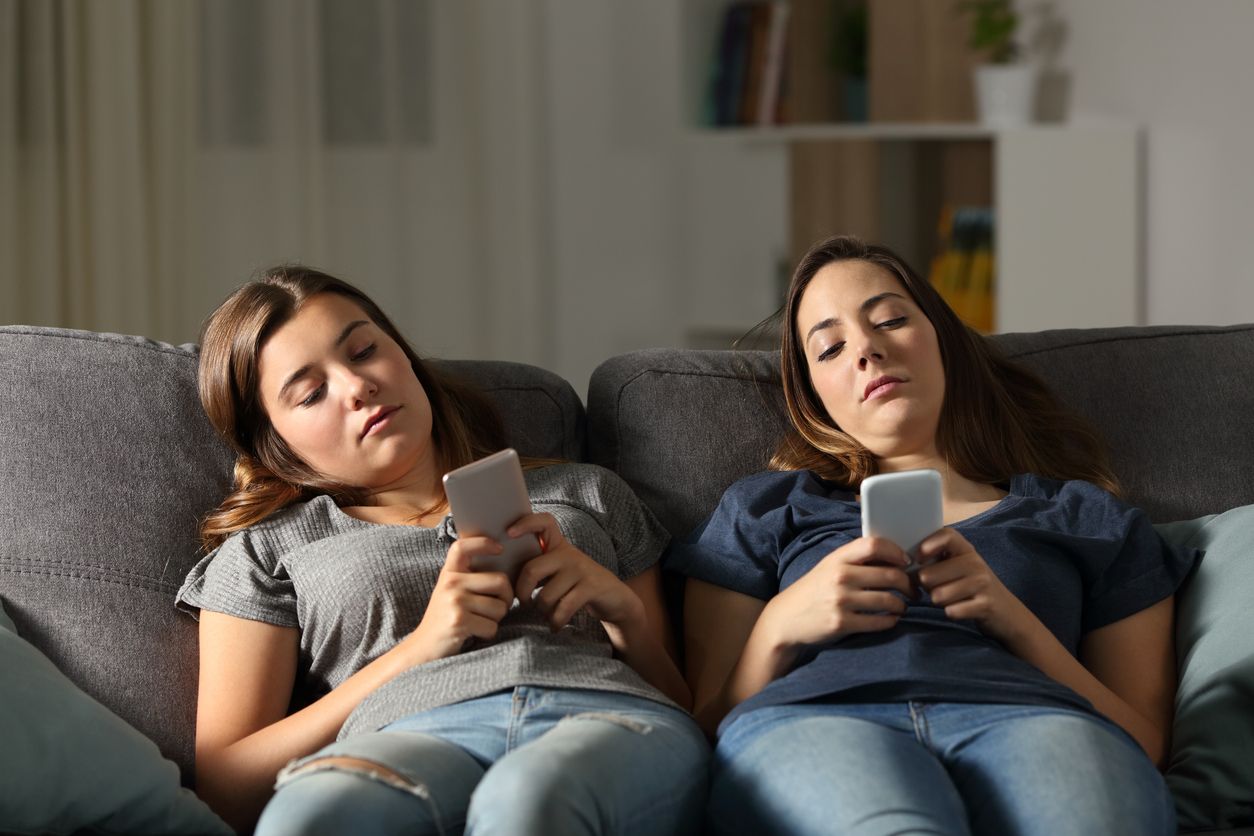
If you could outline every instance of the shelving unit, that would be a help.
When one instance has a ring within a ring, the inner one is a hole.
[[[1140,133],[1136,126],[1115,121],[1091,121],[997,129],[974,122],[970,74],[974,59],[965,48],[965,23],[948,5],[928,0],[868,0],[869,123],[834,122],[840,110],[839,83],[823,57],[832,24],[833,0],[789,0],[789,124],[715,128],[698,124],[717,35],[728,0],[686,0],[683,7],[684,88],[695,144],[736,143],[748,148],[782,148],[788,157],[789,252],[793,263],[814,240],[843,231],[888,244],[926,276],[938,248],[936,228],[942,205],[992,206],[996,233],[995,332],[1140,324],[1144,320],[1140,275]]]

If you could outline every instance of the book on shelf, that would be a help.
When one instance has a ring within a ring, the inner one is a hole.
[[[782,0],[776,0],[771,6],[763,79],[758,108],[755,115],[757,124],[764,125],[774,124],[784,121],[781,117],[781,104],[784,88],[784,65],[785,61],[789,19],[791,6]]]
[[[931,265],[929,280],[955,312],[967,324],[983,334],[994,331],[995,287],[994,215],[992,207],[954,206],[945,205],[942,209],[938,223],[938,248]]]
[[[782,110],[790,8],[788,0],[741,0],[727,5],[723,12],[714,51],[704,107],[706,124],[714,126],[767,125],[779,123]]]

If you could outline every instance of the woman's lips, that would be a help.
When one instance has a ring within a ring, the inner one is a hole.
[[[864,393],[864,401],[879,397],[885,396],[895,390],[902,382],[900,379],[890,376],[883,376],[872,381],[868,384]]]
[[[362,438],[372,435],[386,427],[390,422],[390,418],[398,411],[400,407],[390,407],[382,410],[369,420],[365,428],[362,433]]]

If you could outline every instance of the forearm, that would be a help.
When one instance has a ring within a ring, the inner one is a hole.
[[[405,668],[398,655],[388,653],[371,662],[332,691],[305,708],[228,745],[220,746],[198,740],[196,755],[196,784],[198,794],[238,831],[249,831],[272,794],[276,775],[291,760],[311,754],[333,741],[344,722],[365,697]]]
[[[1153,762],[1161,768],[1167,759],[1169,744],[1169,730],[1162,723],[1145,716],[1107,687],[1070,653],[1043,624],[1036,620],[1022,632],[1004,641],[1011,652],[1032,664],[1052,679],[1070,688],[1088,700],[1094,708],[1128,732],[1141,746]]]
[[[690,689],[667,649],[645,620],[640,620],[635,623],[621,626],[606,622],[601,622],[608,634],[616,656],[628,665],[648,682],[686,710],[691,708],[692,700]]]
[[[756,694],[776,679],[791,670],[800,649],[781,640],[772,628],[768,618],[760,617],[755,624],[735,664],[720,688],[707,693],[695,694],[694,714],[699,725],[711,736],[723,718],[740,703]]]

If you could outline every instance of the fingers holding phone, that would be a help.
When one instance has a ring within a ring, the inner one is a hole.
[[[932,603],[943,608],[947,617],[956,620],[974,620],[985,633],[1007,643],[1035,617],[1031,612],[1002,582],[972,545],[956,531],[947,527],[927,538],[920,546],[920,556],[924,566],[918,571],[918,583],[929,592]]]
[[[532,534],[538,541],[542,552],[554,551],[564,545],[566,541],[555,518],[550,513],[536,513],[532,512],[522,516],[509,525],[505,533],[510,538],[522,538]]]
[[[859,538],[842,546],[829,554],[799,580],[770,600],[764,614],[774,626],[779,643],[791,647],[835,641],[849,634],[887,630],[895,626],[906,609],[906,599],[912,593],[911,580],[904,570],[907,558],[892,542],[881,538]]]
[[[501,545],[486,537],[466,537],[458,540],[450,548],[421,621],[410,638],[424,657],[423,661],[450,656],[460,652],[467,641],[473,638],[489,640],[495,637],[501,620],[509,612],[514,600],[513,587],[505,573],[471,570],[475,559],[499,554],[502,550]]]
[[[552,517],[546,513],[519,522],[518,526],[539,536],[545,546],[545,553],[527,562],[520,570],[516,590],[520,601],[530,602],[545,614],[553,631],[567,625],[581,609],[586,609],[592,617],[625,630],[640,626],[645,618],[644,607],[638,596],[614,573],[565,540]]]

